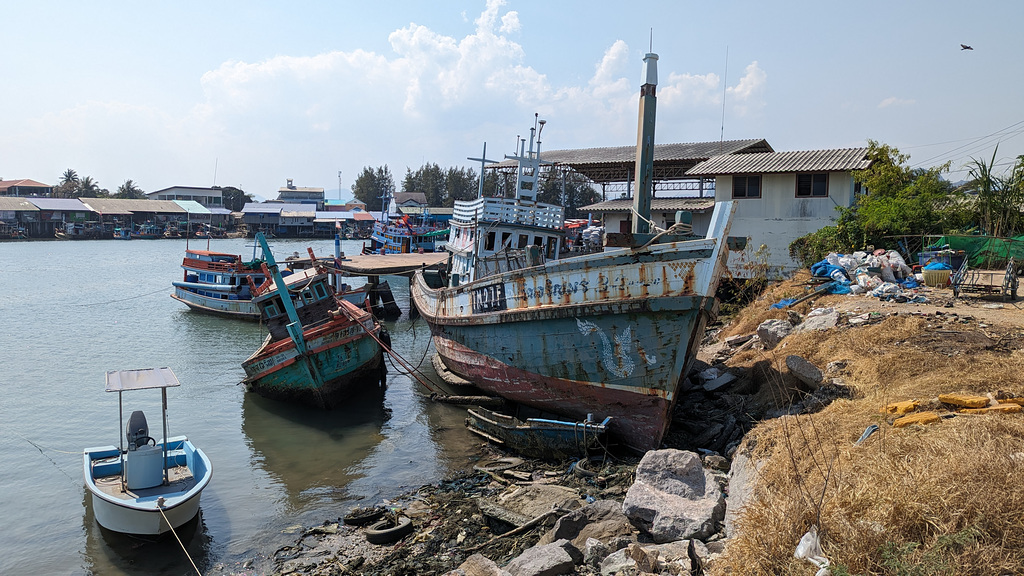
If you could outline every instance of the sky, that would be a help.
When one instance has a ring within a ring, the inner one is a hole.
[[[353,181],[366,168],[389,167],[399,187],[406,172],[427,164],[478,169],[483,145],[493,161],[515,152],[516,138],[527,135],[537,113],[545,121],[543,150],[635,145],[643,55],[651,50],[659,56],[656,143],[765,139],[777,151],[859,147],[873,139],[909,153],[911,166],[927,168],[951,161],[950,181],[965,179],[968,162],[996,157],[998,173],[1024,152],[1024,2],[878,1],[711,2],[652,0],[646,2],[553,0],[201,1],[37,1],[0,4],[0,179],[30,178],[54,186],[69,167],[112,192],[129,178],[147,193],[173,186],[235,186],[262,199],[272,199],[289,178],[298,187],[324,187],[327,198],[350,198]]]

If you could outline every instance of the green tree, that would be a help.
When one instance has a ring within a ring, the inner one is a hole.
[[[471,200],[477,197],[478,191],[478,179],[474,170],[466,168],[449,168],[445,174],[445,181],[446,197],[443,206],[450,207],[454,206],[455,201],[464,200]]]
[[[116,194],[114,194],[113,198],[130,199],[145,199],[146,197],[144,191],[140,188],[131,179],[127,179],[123,184],[118,187]]]
[[[975,198],[973,214],[982,231],[989,235],[998,237],[1017,236],[1024,228],[1024,220],[1021,213],[1021,208],[1024,204],[1024,156],[1019,156],[1011,170],[1006,175],[998,175],[993,172],[998,150],[997,146],[988,162],[972,158],[969,168],[970,181],[963,187],[964,191]]]
[[[354,197],[366,204],[368,211],[379,211],[383,209],[382,197],[393,197],[396,189],[393,177],[388,167],[384,165],[377,168],[364,167],[362,171],[351,187]]]
[[[428,206],[439,207],[444,205],[446,198],[445,174],[435,162],[434,164],[426,164],[414,172],[408,169],[402,184],[402,191],[408,193],[420,192],[424,194]]]
[[[79,185],[80,179],[76,171],[70,168],[65,170],[60,178],[58,185],[55,191],[58,197],[70,198],[75,196]]]
[[[103,194],[101,189],[96,181],[90,176],[86,176],[81,179],[75,192],[75,197],[101,197]]]
[[[253,194],[247,194],[235,187],[221,187],[222,195],[222,203],[223,207],[234,212],[238,212],[242,210],[246,203],[255,202]]]

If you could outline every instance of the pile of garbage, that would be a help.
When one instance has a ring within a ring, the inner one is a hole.
[[[905,291],[917,289],[923,282],[923,276],[914,272],[899,253],[894,250],[879,249],[869,253],[861,250],[848,255],[831,253],[824,259],[811,267],[812,276],[816,278],[826,278],[832,281],[827,291],[836,294],[863,294],[888,300],[927,302],[927,298],[916,294],[906,296]]]

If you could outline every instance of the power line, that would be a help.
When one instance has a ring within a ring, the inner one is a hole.
[[[1024,124],[1024,119],[1015,123],[984,136],[972,140],[968,143],[954,148],[943,153],[913,164],[911,167],[916,168],[942,158],[949,157],[953,152],[964,151],[964,154],[986,148],[991,144],[988,140],[994,137],[999,137],[1001,138],[997,143],[1010,139],[1024,132],[1024,126],[1014,131],[1013,129]]]

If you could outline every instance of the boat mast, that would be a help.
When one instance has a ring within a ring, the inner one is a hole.
[[[658,58],[657,54],[647,53],[644,58],[644,67],[643,82],[640,91],[638,137],[637,142],[635,170],[636,175],[633,206],[633,217],[632,230],[633,236],[650,233],[651,198],[653,194],[653,169],[656,107],[657,63]]]

